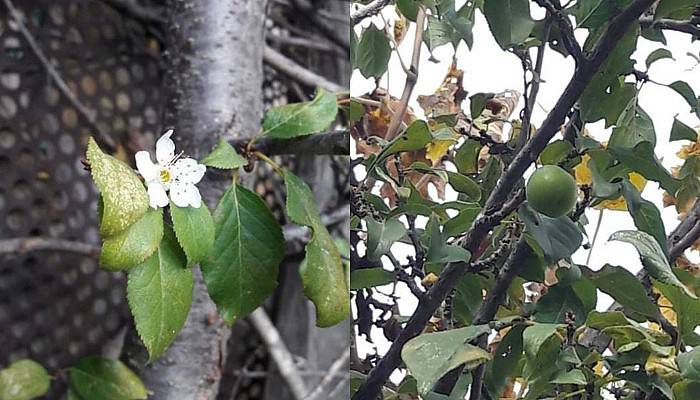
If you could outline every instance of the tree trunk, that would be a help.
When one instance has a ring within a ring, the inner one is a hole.
[[[258,132],[262,108],[262,53],[264,37],[265,0],[168,0],[168,24],[166,28],[166,63],[165,91],[168,96],[164,117],[164,128],[173,127],[175,144],[189,156],[199,159],[211,150],[220,137],[230,139],[250,137]],[[150,399],[214,399],[217,393],[226,351],[225,345],[230,332],[218,317],[215,306],[208,296],[197,267],[192,307],[184,328],[167,352],[153,364],[145,365],[146,353],[132,329],[126,341],[123,356],[131,366],[135,368],[153,395]],[[230,184],[229,180],[209,172],[199,187],[206,204],[213,209],[221,195]]]

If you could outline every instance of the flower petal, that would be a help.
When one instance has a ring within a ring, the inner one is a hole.
[[[156,181],[149,184],[147,192],[149,197],[149,203],[152,208],[156,209],[159,207],[166,207],[169,203],[168,197],[165,189],[160,183]]]
[[[187,158],[178,160],[172,167],[173,179],[182,183],[196,184],[202,179],[206,171],[206,166],[199,164],[195,159]]]
[[[150,155],[148,151],[140,151],[136,153],[135,157],[137,169],[139,173],[144,179],[147,183],[157,178],[158,173],[158,168],[152,161]]]
[[[160,165],[164,165],[170,162],[174,158],[175,154],[175,143],[169,138],[173,133],[172,128],[162,135],[158,140],[156,144],[156,159]]]
[[[191,206],[198,209],[201,205],[201,195],[196,187],[192,184],[188,184],[176,181],[170,188],[170,197],[175,205],[179,207],[186,207]]]

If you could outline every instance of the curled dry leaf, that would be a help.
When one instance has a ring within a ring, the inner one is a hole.
[[[458,69],[454,60],[441,84],[433,94],[428,96],[422,95],[417,97],[417,102],[424,111],[426,116],[430,116],[435,117],[445,115],[459,114],[461,111],[461,105],[468,93],[463,89],[463,81],[464,71]]]
[[[403,15],[399,14],[398,18],[394,21],[393,26],[393,33],[394,39],[397,45],[400,45],[405,37],[408,29],[408,21]]]

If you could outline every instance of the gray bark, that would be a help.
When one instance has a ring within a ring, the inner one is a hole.
[[[165,89],[169,96],[164,115],[164,128],[174,127],[176,147],[185,151],[187,155],[199,159],[209,151],[221,137],[231,140],[248,138],[258,132],[262,108],[262,58],[265,0],[169,0],[167,6],[166,47],[167,75],[165,81]],[[215,306],[208,297],[200,273],[197,269],[193,303],[187,322],[178,337],[163,356],[151,364],[145,365],[145,352],[133,330],[127,335],[123,357],[138,373],[152,394],[151,399],[216,399],[226,351],[225,345],[230,331],[218,318]],[[230,180],[208,174],[199,186],[205,201],[212,210],[221,195],[230,184]]]

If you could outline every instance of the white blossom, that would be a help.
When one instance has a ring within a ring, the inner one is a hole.
[[[151,208],[165,207],[169,204],[168,192],[173,203],[179,207],[190,207],[199,208],[201,204],[201,196],[198,189],[195,185],[201,181],[207,168],[192,158],[182,157],[182,153],[175,155],[175,144],[170,138],[174,130],[169,130],[156,141],[156,163],[153,162],[148,151],[138,151],[135,156],[138,172],[145,180]]]

